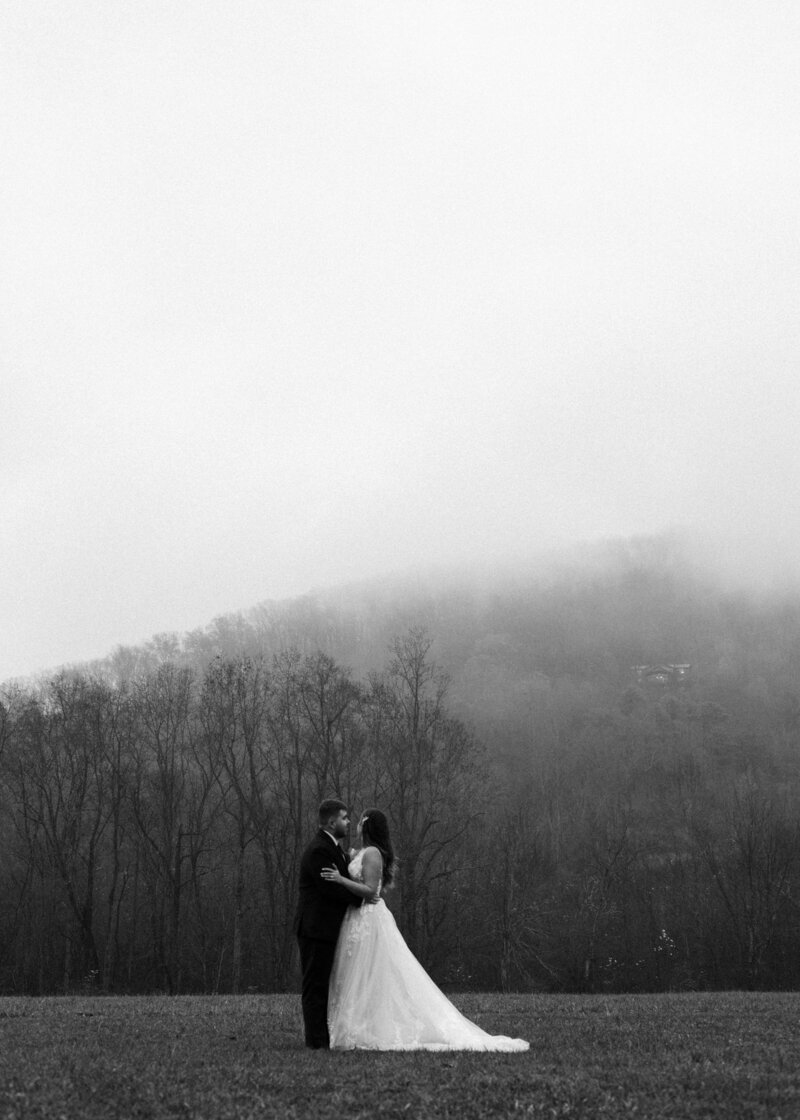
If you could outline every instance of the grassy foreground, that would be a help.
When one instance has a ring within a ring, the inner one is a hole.
[[[532,1049],[526,1054],[313,1052],[303,1049],[299,1002],[294,996],[192,997],[73,997],[0,999],[0,1116],[5,1120],[28,1118],[191,1118],[197,1120],[312,1117],[316,1120],[356,1120],[363,1117],[439,1117],[460,1118],[523,1117],[755,1118],[800,1119],[800,994],[726,993],[637,996],[562,996],[474,994],[456,996],[454,1002],[486,1030],[528,1038]]]

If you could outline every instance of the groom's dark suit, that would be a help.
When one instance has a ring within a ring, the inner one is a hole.
[[[361,904],[361,898],[343,886],[323,879],[321,873],[324,868],[335,866],[343,876],[348,877],[346,856],[330,834],[321,829],[302,854],[300,870],[298,906],[294,926],[299,945],[302,971],[302,1002],[306,1045],[315,1048],[327,1048],[329,1044],[327,1020],[328,987],[339,931],[348,906]]]

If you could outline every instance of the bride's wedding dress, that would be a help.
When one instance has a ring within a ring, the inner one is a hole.
[[[328,1018],[331,1049],[524,1051],[529,1049],[529,1043],[521,1039],[490,1035],[460,1013],[431,979],[408,948],[385,902],[381,898],[377,903],[349,909],[340,931],[330,983]],[[363,852],[359,852],[348,866],[351,878],[363,882],[361,865]]]

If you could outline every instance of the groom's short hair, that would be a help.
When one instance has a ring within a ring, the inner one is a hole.
[[[347,805],[338,799],[327,799],[322,801],[319,807],[319,821],[320,825],[325,825],[331,817],[335,816],[343,810],[347,811]]]

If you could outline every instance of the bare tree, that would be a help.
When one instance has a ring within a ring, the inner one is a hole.
[[[152,906],[152,949],[163,984],[170,993],[180,990],[181,972],[181,949],[179,938],[182,915],[183,891],[186,884],[187,848],[192,826],[189,734],[193,680],[191,672],[166,662],[136,682],[135,693],[139,722],[131,800],[133,815],[142,843],[142,870],[146,877]]]
[[[700,852],[723,904],[738,950],[743,980],[749,986],[755,986],[764,981],[768,955],[778,933],[781,918],[793,909],[792,890],[800,862],[800,828],[785,806],[764,793],[751,779],[734,786],[730,802],[722,808],[724,828],[711,830],[707,823],[696,831]]]
[[[403,869],[399,879],[401,918],[408,941],[414,952],[424,953],[449,904],[442,885],[459,870],[459,844],[479,819],[486,793],[479,748],[466,726],[446,713],[445,701],[449,680],[430,658],[432,641],[424,630],[413,628],[392,643],[390,664],[384,673],[372,677],[366,709],[369,722],[370,744],[377,772],[376,791],[378,804],[385,806],[391,818]]]
[[[275,824],[267,773],[265,723],[270,697],[270,679],[263,662],[247,659],[225,662],[218,658],[209,668],[204,679],[199,712],[208,764],[214,772],[221,796],[221,808],[232,824],[234,840],[233,895],[231,949],[231,990],[240,992],[242,980],[243,931],[251,905],[246,894],[246,854],[254,840],[263,856],[270,853],[269,836]]]

